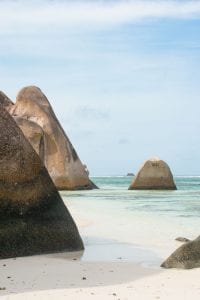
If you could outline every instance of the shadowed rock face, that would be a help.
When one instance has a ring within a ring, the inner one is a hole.
[[[198,238],[192,241],[187,242],[180,247],[171,254],[161,265],[161,267],[168,268],[175,268],[188,269],[200,267],[200,237],[198,237]]]
[[[42,161],[46,160],[45,159],[44,147],[45,145],[45,134],[42,128],[36,123],[21,117],[15,117],[15,120],[18,125],[23,132],[26,137],[28,137],[28,139],[34,149],[38,154]]]
[[[76,152],[57,119],[48,100],[39,88],[32,86],[23,88],[19,93],[15,105],[8,110],[16,120],[16,121],[44,163],[52,179],[59,190],[91,189],[96,187],[89,179],[87,171],[81,162]]]
[[[14,120],[6,110],[0,104],[0,199],[0,258],[4,258],[29,255],[68,250],[70,251],[83,249],[83,244],[78,232],[77,228],[71,216],[58,193],[47,171],[39,157],[30,144],[26,139]]]
[[[146,190],[150,189],[159,190],[175,190],[176,188],[173,178],[173,176],[168,165],[162,160],[158,158],[153,158],[151,159],[146,161],[140,169],[131,185],[130,185],[129,189],[137,189]]]

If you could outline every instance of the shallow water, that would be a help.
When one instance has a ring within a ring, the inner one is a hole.
[[[167,216],[185,218],[199,218],[200,212],[200,177],[176,177],[175,180],[177,187],[177,191],[149,191],[133,190],[129,191],[128,188],[132,178],[128,177],[96,177],[91,179],[98,185],[100,189],[91,191],[65,192],[61,193],[66,197],[65,199],[76,201],[92,201],[96,203],[103,200],[105,205],[110,204],[115,205],[117,204],[120,209],[131,211],[140,211]]]
[[[132,178],[130,177],[96,177],[92,179],[100,189],[89,191],[62,192],[63,198],[73,215],[73,211],[83,219],[91,221],[91,225],[80,230],[86,246],[86,250],[82,259],[89,260],[117,260],[120,256],[120,252],[124,260],[133,260],[145,264],[151,264],[160,263],[164,257],[181,244],[174,241],[177,236],[183,236],[193,238],[199,235],[200,221],[200,177],[174,177],[177,187],[177,191],[155,191],[127,190]]]

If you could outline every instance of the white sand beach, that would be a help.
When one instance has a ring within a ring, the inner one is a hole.
[[[168,231],[164,225],[167,220],[163,220],[163,224],[156,224],[157,220],[151,221],[148,217],[141,219],[136,216],[131,223],[127,216],[117,218],[110,215],[109,207],[104,204],[107,213],[93,204],[86,201],[81,205],[69,200],[68,206],[78,226],[86,247],[84,253],[61,253],[2,260],[0,262],[0,295],[1,299],[69,299],[118,299],[122,300],[131,299],[200,299],[200,286],[199,281],[200,269],[184,270],[172,269],[168,270],[162,269],[158,265],[177,247],[182,244],[173,239],[181,232],[181,225],[175,224],[174,229],[170,224]]]

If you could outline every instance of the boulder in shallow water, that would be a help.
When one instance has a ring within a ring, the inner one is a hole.
[[[83,244],[75,224],[69,212],[63,202],[46,169],[39,157],[21,131],[14,120],[1,104],[0,106],[0,203],[0,258],[5,258],[30,255],[63,251],[82,250]]]
[[[200,237],[198,237],[198,238],[192,241],[187,242],[180,247],[171,254],[161,265],[161,267],[166,268],[173,268],[188,269],[200,267]]]
[[[10,112],[32,145],[43,161],[54,183],[59,190],[67,190],[90,189],[97,188],[90,180],[87,171],[78,156],[75,150],[56,117],[48,100],[39,88],[34,86],[30,86],[23,88],[19,93],[15,105],[10,110]],[[38,126],[33,129],[33,122]],[[38,136],[37,134],[37,130],[39,130]]]
[[[175,190],[176,186],[173,179],[173,176],[169,167],[166,162],[163,161],[158,158],[153,158],[148,160],[142,165],[142,166],[139,171],[136,175],[135,178],[131,184],[129,188],[130,190],[134,189],[147,190]]]

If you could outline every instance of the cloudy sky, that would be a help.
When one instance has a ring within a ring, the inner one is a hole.
[[[149,157],[158,156],[168,162],[174,174],[200,174],[200,5],[200,1],[166,1],[162,0],[146,1],[108,1],[64,1],[60,0],[50,1],[0,1],[0,76],[1,88],[13,101],[20,89],[27,85],[38,85],[49,99],[56,113],[77,151],[82,161],[87,164],[92,175],[118,175],[136,171],[142,162]]]

